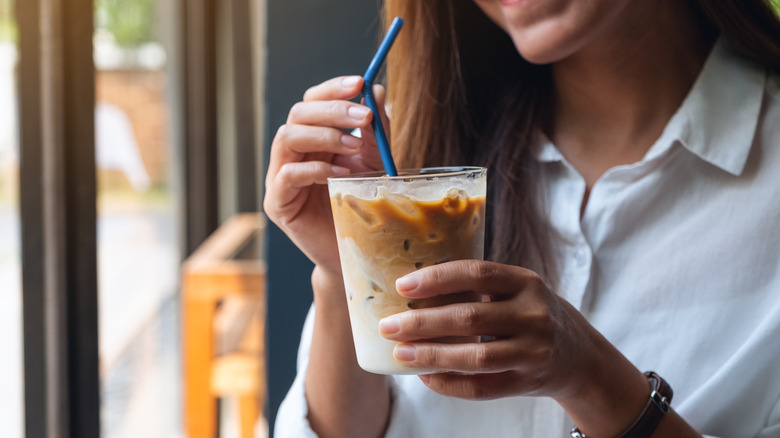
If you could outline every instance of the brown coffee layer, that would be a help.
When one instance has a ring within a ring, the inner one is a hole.
[[[360,300],[377,316],[382,317],[399,311],[399,307],[413,308],[433,306],[437,300],[418,302],[398,296],[395,290],[395,280],[399,277],[424,267],[459,259],[483,259],[485,197],[467,197],[463,190],[451,189],[444,198],[436,201],[416,201],[402,195],[386,194],[370,201],[350,195],[337,194],[330,199],[343,262],[352,266],[342,266],[348,284],[359,285],[361,290],[348,290],[349,301]]]

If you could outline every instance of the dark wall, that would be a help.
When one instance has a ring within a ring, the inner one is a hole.
[[[290,107],[300,99],[307,88],[334,76],[350,74],[363,74],[370,60],[379,38],[378,0],[267,0],[268,49],[266,95],[267,99],[266,164],[272,139],[278,127],[285,122]],[[271,428],[279,406],[295,376],[295,362],[302,324],[311,301],[310,274],[313,266],[296,248],[278,228],[270,225],[267,237],[268,287],[267,345],[268,369],[268,416]]]

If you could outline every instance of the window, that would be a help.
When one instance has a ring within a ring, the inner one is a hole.
[[[183,436],[179,295],[180,260],[199,246],[222,221],[241,211],[257,211],[261,137],[264,119],[261,65],[265,57],[265,0],[187,2],[175,0],[0,0],[0,61],[16,60],[0,64],[0,321],[0,349],[11,354],[0,363],[0,424],[6,437],[67,435],[83,438],[139,436],[160,437]]]
[[[174,117],[169,90],[169,51],[157,23],[169,23],[167,3],[148,0],[95,0],[94,60],[95,64],[95,137],[98,204],[98,287],[100,344],[101,430],[104,437],[167,437],[180,435],[181,373],[180,368],[178,282],[180,236],[177,208],[180,196],[175,183],[179,163],[175,159],[170,120]]]
[[[7,354],[7,359],[0,361],[0,394],[4,394],[0,401],[0,422],[3,426],[3,434],[13,438],[23,437],[22,354],[22,320],[20,258],[20,233],[18,195],[18,128],[16,110],[17,95],[15,74],[18,55],[15,24],[12,0],[0,0],[0,96],[4,96],[0,101],[0,334],[0,350]]]

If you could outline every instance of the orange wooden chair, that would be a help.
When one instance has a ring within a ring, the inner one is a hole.
[[[190,438],[216,438],[219,426],[217,403],[219,398],[232,397],[238,400],[240,437],[253,438],[255,425],[261,418],[266,394],[264,336],[265,319],[266,267],[259,254],[265,227],[265,218],[260,214],[239,214],[226,221],[183,263],[181,288],[183,365],[185,374],[183,405],[186,436]]]

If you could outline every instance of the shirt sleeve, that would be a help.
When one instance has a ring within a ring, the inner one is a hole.
[[[305,391],[305,377],[309,359],[310,348],[312,343],[315,309],[313,304],[309,310],[302,330],[301,341],[299,346],[297,362],[297,375],[278,411],[275,423],[274,438],[317,438],[317,434],[313,430],[308,421],[308,406]],[[398,409],[399,403],[396,402],[401,388],[395,378],[390,378],[390,387],[392,403],[392,410],[390,416],[390,423],[384,438],[407,438],[411,436],[407,423],[397,418],[405,415],[404,409]]]
[[[274,437],[279,438],[317,438],[317,434],[312,430],[308,421],[308,407],[305,394],[304,379],[309,360],[309,354],[312,340],[314,317],[314,306],[312,305],[309,310],[302,331],[297,360],[297,375],[287,395],[281,404],[276,416]]]
[[[775,404],[775,405],[770,415],[767,425],[761,432],[757,438],[774,438],[780,436],[780,399]]]

